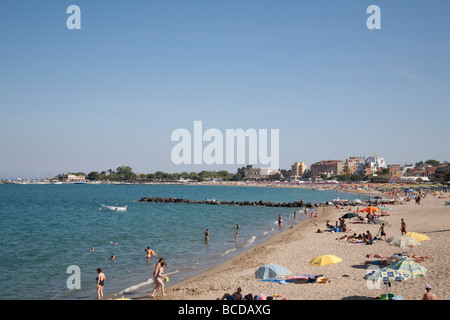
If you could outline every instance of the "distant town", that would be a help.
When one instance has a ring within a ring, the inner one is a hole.
[[[102,172],[93,171],[89,173],[77,172],[67,172],[50,178],[38,179],[0,179],[0,183],[29,184],[27,183],[54,184],[70,183],[77,184],[121,183],[132,184],[155,183],[183,183],[235,181],[253,181],[268,182],[272,181],[303,182],[365,182],[378,183],[387,182],[410,183],[437,183],[450,184],[450,165],[448,161],[441,162],[431,159],[413,164],[386,164],[383,157],[375,155],[370,157],[350,157],[345,160],[323,160],[311,164],[309,168],[304,162],[296,162],[292,164],[290,169],[277,169],[257,168],[250,165],[238,169],[234,174],[224,170],[216,171],[169,173],[159,171],[152,173],[144,173],[134,172],[130,166],[121,166],[114,170],[110,169]]]

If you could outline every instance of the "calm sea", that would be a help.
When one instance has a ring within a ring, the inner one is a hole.
[[[137,202],[143,197],[171,197],[201,200],[214,198],[218,200],[292,202],[302,198],[306,202],[319,202],[330,201],[338,196],[342,199],[357,199],[359,195],[305,189],[220,186],[145,185],[0,185],[0,232],[2,239],[0,250],[0,299],[96,299],[96,268],[101,267],[106,275],[104,295],[133,297],[151,291],[153,286],[152,273],[159,257],[164,257],[168,265],[166,270],[170,275],[170,283],[177,282],[220,263],[279,232],[277,222],[278,214],[283,215],[285,226],[300,222],[304,215],[300,214],[293,220],[293,209],[288,208],[187,204],[173,204]],[[71,266],[78,266],[80,271],[81,289],[68,289],[67,282],[73,271],[67,269]],[[128,211],[124,213],[100,210],[101,204],[116,205],[128,205]],[[144,250],[148,245],[158,254],[153,259],[146,259]],[[207,228],[211,232],[210,241],[206,243],[203,235]],[[238,242],[235,242],[236,224],[240,225]],[[107,260],[113,255],[117,256],[115,261]],[[91,247],[95,248],[94,252],[88,251]]]

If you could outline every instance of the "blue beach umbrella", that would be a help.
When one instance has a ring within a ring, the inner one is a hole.
[[[262,266],[258,268],[255,274],[256,279],[267,280],[275,279],[279,276],[283,276],[291,274],[292,272],[286,268],[282,266],[273,264],[268,264]],[[271,280],[271,285],[272,297],[273,295],[273,283]]]
[[[263,279],[261,280],[270,279],[274,279],[279,276],[282,276],[291,274],[292,272],[286,268],[282,266],[273,264],[269,264],[259,267],[255,273],[255,277],[258,279]]]

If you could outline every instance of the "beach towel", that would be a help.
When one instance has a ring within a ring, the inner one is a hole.
[[[356,243],[348,242],[348,246],[363,246],[367,244],[365,243]]]
[[[289,284],[286,280],[280,279],[261,279],[263,280],[258,280],[260,281],[273,282],[286,285]]]
[[[314,279],[320,275],[316,275],[296,274],[297,275],[290,276],[289,275],[288,280],[297,280],[310,279]]]

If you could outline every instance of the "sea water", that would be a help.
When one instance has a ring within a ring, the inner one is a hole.
[[[96,268],[101,268],[106,276],[104,295],[112,298],[125,296],[131,298],[151,291],[153,287],[152,273],[159,258],[164,257],[167,263],[166,271],[170,276],[170,285],[217,265],[280,232],[277,223],[279,213],[283,216],[283,225],[289,227],[305,218],[304,214],[298,214],[295,222],[292,215],[296,208],[282,208],[224,205],[156,203],[138,202],[142,197],[169,197],[199,200],[212,199],[234,201],[259,201],[288,202],[299,201],[302,197],[305,202],[321,202],[330,201],[338,196],[342,199],[357,199],[358,195],[306,189],[226,186],[180,185],[93,185],[89,184],[37,185],[5,185],[0,185],[0,234],[2,238],[0,249],[0,299],[96,299]],[[80,289],[68,289],[67,281],[73,273],[71,266],[77,266],[80,271]],[[106,211],[101,209],[102,204],[128,206],[127,212]],[[145,258],[145,250],[149,246],[158,254],[150,259]],[[206,229],[210,230],[210,238],[207,243],[203,237]],[[238,230],[239,236],[236,242],[235,235]],[[110,260],[111,255],[116,257],[114,261]]]

